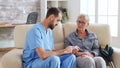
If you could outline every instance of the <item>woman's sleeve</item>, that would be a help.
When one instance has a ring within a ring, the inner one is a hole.
[[[93,56],[98,56],[99,54],[99,49],[98,40],[96,35],[94,35],[95,37],[93,40],[93,45],[91,53],[95,55]]]
[[[70,37],[69,36],[65,38],[65,42],[63,43],[65,43],[65,47],[72,45],[71,44],[71,42],[69,40]]]

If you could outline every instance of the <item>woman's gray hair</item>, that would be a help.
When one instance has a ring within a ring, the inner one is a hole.
[[[89,24],[89,16],[85,14],[80,14],[77,19],[78,20],[80,18],[85,18],[87,24],[88,22]]]

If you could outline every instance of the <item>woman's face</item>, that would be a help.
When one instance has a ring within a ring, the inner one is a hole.
[[[77,23],[77,27],[78,31],[85,31],[85,30],[88,25],[88,24],[85,18],[81,17],[82,18],[78,18]]]

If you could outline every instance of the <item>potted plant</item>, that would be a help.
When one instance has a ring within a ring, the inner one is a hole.
[[[68,21],[69,18],[68,13],[66,8],[59,7],[60,11],[61,9],[62,15],[62,23],[66,23],[64,22]]]

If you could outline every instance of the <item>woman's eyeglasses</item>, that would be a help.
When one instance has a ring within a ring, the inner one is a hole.
[[[77,20],[77,23],[84,25],[86,24],[86,22],[80,21]]]

